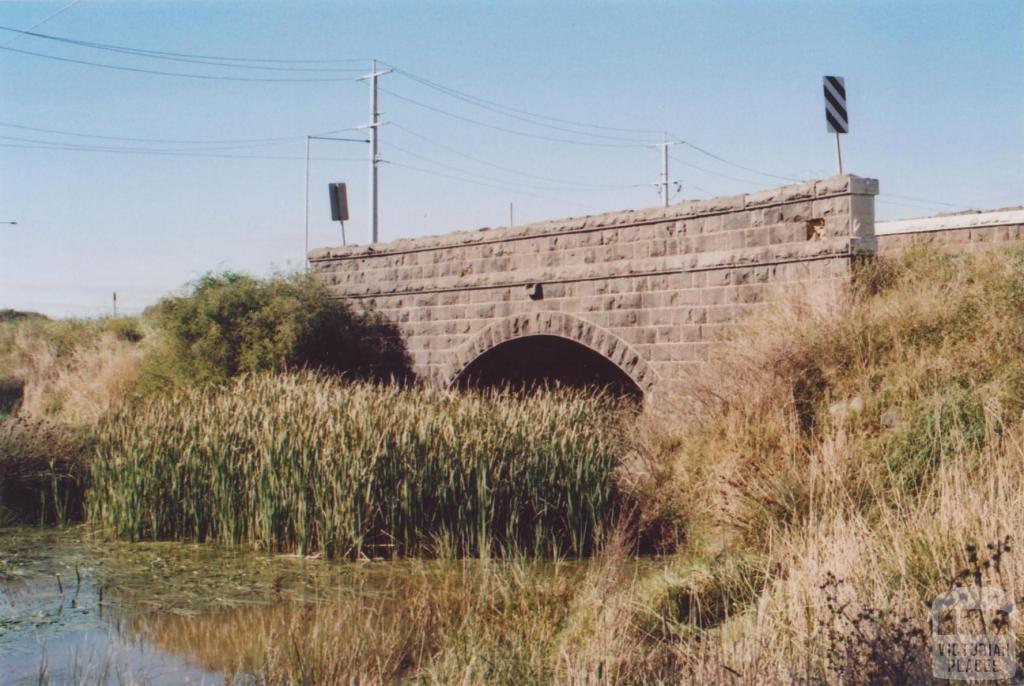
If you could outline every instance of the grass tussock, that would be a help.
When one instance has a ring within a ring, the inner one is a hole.
[[[100,426],[89,503],[89,520],[125,538],[213,539],[275,551],[319,552],[329,557],[385,557],[429,554],[485,556],[501,552],[580,555],[590,552],[620,507],[613,476],[619,447],[616,403],[607,396],[561,390],[526,398],[507,393],[458,393],[367,384],[347,384],[321,374],[246,376],[226,386],[192,389],[123,409]]]

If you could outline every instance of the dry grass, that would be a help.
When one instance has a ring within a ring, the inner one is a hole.
[[[722,672],[741,683],[791,683],[798,679],[839,679],[838,650],[827,638],[835,623],[822,584],[833,573],[851,605],[880,611],[872,620],[875,636],[890,636],[894,621],[927,629],[927,607],[965,565],[967,545],[999,540],[1024,526],[1024,430],[1021,413],[1024,403],[1024,253],[1018,250],[972,256],[948,256],[919,249],[897,262],[866,266],[853,293],[828,307],[795,299],[766,308],[740,328],[712,365],[693,381],[693,397],[651,416],[628,469],[630,489],[675,515],[686,537],[686,551],[625,595],[636,604],[637,628],[616,639],[626,644],[646,635],[646,645],[680,661],[683,674]],[[899,669],[856,643],[848,628],[843,640],[861,652],[860,678],[845,674],[844,683],[895,683],[900,669],[926,673],[929,655],[923,650],[909,651]],[[1024,592],[1024,551],[1014,547],[1004,558],[1001,583],[1014,598]],[[642,653],[638,667],[623,670],[633,676],[644,673]],[[613,617],[625,600],[609,603]]]
[[[120,339],[111,333],[105,333],[94,342],[74,350],[66,361],[59,358],[52,345],[42,341],[28,342],[21,347],[25,354],[24,365],[14,371],[16,376],[24,379],[22,413],[35,418],[52,418],[75,424],[93,424],[125,398],[134,387],[138,377],[143,351],[139,345]]]
[[[0,323],[0,376],[11,380],[21,388],[18,415],[33,420],[45,420],[80,426],[92,424],[126,399],[138,381],[145,345],[141,325],[133,319],[77,320],[56,321],[31,319]]]

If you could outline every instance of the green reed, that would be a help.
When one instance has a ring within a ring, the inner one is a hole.
[[[226,386],[191,389],[121,410],[101,425],[88,503],[89,519],[123,538],[214,540],[276,551],[319,552],[329,557],[384,557],[438,554],[482,556],[510,552],[550,555],[586,555],[614,520],[617,502],[613,474],[620,449],[618,407],[614,400],[601,394],[556,390],[524,396],[506,392],[455,393],[429,389],[346,383],[317,373],[245,376]]]

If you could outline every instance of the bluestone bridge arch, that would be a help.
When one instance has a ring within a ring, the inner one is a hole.
[[[680,203],[664,208],[619,212],[498,229],[485,229],[361,246],[317,249],[308,256],[315,273],[339,296],[359,307],[377,312],[393,324],[408,352],[415,375],[430,383],[449,387],[474,360],[503,344],[532,335],[569,339],[613,362],[650,398],[687,381],[688,375],[709,359],[722,335],[742,316],[780,294],[797,288],[830,293],[845,287],[859,258],[875,253],[874,200],[879,184],[873,179],[845,175],[747,194]]]
[[[657,376],[640,354],[629,343],[612,333],[576,315],[558,311],[539,311],[508,316],[488,325],[452,354],[450,363],[441,371],[441,379],[444,386],[451,387],[474,362],[503,344],[531,337],[550,336],[572,341],[603,357],[629,378],[642,393],[648,394],[656,384]]]

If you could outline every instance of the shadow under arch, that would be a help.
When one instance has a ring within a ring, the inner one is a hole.
[[[648,396],[657,379],[653,371],[637,351],[616,335],[575,315],[554,311],[514,315],[491,323],[458,349],[448,367],[443,370],[442,382],[449,387],[509,385],[527,387],[555,381],[569,386],[603,386],[616,393],[641,398]]]

